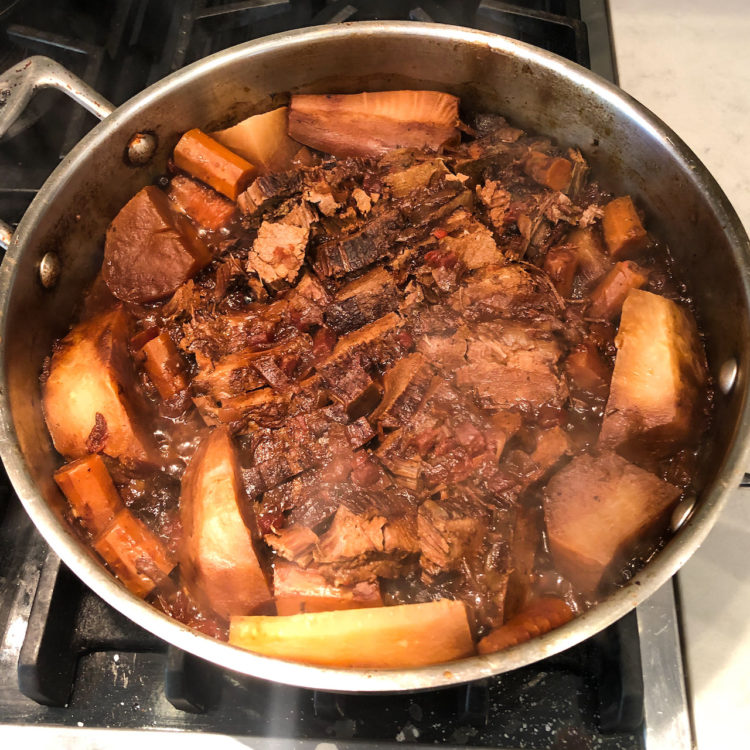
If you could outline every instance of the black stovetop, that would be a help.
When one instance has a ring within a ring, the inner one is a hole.
[[[72,727],[155,728],[218,732],[250,738],[289,738],[300,742],[334,741],[342,748],[349,740],[384,745],[406,742],[512,748],[643,748],[643,685],[636,617],[632,614],[583,644],[531,666],[457,688],[405,695],[349,696],[285,687],[221,670],[164,643],[121,616],[79,582],[47,547],[31,523],[2,475],[0,485],[0,724]],[[521,2],[438,0],[391,1],[387,0],[116,0],[107,4],[92,0],[63,0],[51,6],[46,0],[0,0],[0,72],[31,53],[55,57],[117,105],[163,76],[207,54],[243,41],[292,28],[323,23],[393,18],[473,26],[527,41],[579,62],[614,81],[616,76],[605,0],[528,0]],[[0,145],[0,218],[17,223],[47,174],[96,121],[54,91],[40,92],[31,110]]]

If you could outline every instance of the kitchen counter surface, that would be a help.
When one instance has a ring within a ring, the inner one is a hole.
[[[621,87],[663,119],[696,152],[728,195],[746,228],[750,231],[750,44],[750,5],[744,0],[609,0]],[[727,750],[746,746],[750,732],[750,567],[747,550],[750,546],[750,489],[735,492],[708,539],[678,575],[685,639],[685,653],[697,750]]]

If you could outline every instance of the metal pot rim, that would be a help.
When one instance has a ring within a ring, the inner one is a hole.
[[[160,612],[126,590],[104,567],[82,551],[49,507],[30,476],[15,433],[8,395],[4,346],[0,350],[0,454],[14,488],[35,525],[69,568],[115,609],[169,643],[230,670],[278,682],[335,691],[405,691],[432,688],[478,679],[521,667],[568,648],[610,625],[652,594],[679,569],[706,537],[732,489],[737,487],[750,457],[750,441],[736,434],[725,458],[719,480],[705,490],[694,516],[650,563],[622,588],[568,624],[518,646],[493,654],[471,657],[443,665],[401,670],[332,669],[282,661],[245,651],[196,632]],[[252,58],[272,49],[300,46],[332,39],[386,36],[449,40],[520,58],[528,64],[557,72],[611,105],[623,116],[661,141],[668,156],[690,169],[745,268],[750,265],[750,243],[737,215],[717,183],[694,154],[663,122],[618,88],[584,68],[531,45],[484,32],[451,26],[413,22],[359,22],[337,26],[316,27],[274,35],[218,52],[164,78],[123,104],[82,139],[45,182],[17,229],[0,268],[0,335],[4,337],[10,293],[13,287],[16,264],[27,248],[26,238],[45,211],[58,184],[76,170],[90,147],[106,140],[116,125],[175,87],[199,80],[219,63]],[[742,388],[738,425],[750,427],[750,405],[747,398],[747,384],[742,373],[735,388]],[[741,281],[745,299],[750,299],[750,284],[746,275]]]

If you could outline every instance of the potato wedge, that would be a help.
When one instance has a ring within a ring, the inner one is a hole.
[[[91,453],[101,452],[131,467],[159,464],[160,460],[153,436],[147,430],[148,426],[146,402],[136,385],[134,369],[127,350],[128,324],[126,315],[121,308],[76,325],[63,340],[51,360],[49,375],[43,387],[43,405],[46,422],[57,451],[67,458],[81,458]]]
[[[553,476],[545,488],[544,511],[551,554],[558,570],[585,593],[594,593],[608,570],[626,561],[624,555],[633,553],[636,542],[648,545],[664,530],[667,515],[680,494],[680,489],[627,461],[615,453],[606,452],[596,457],[584,454],[578,456]]]
[[[688,310],[661,296],[640,290],[631,290],[623,305],[620,325],[615,342],[618,349],[600,439],[602,445],[615,448],[632,441],[646,446],[653,451],[662,450],[689,437],[694,425],[694,413],[706,376],[705,360],[694,320]]]
[[[108,227],[106,235],[102,276],[113,295],[124,302],[144,303],[161,299],[171,294],[182,284],[210,262],[212,256],[211,251],[187,217],[177,211],[165,193],[154,186],[146,186],[126,203]]]
[[[395,669],[424,666],[459,659],[475,653],[464,603],[443,599],[428,603],[294,615],[285,617],[231,617],[229,643],[268,656],[330,667],[391,668]]]
[[[205,438],[190,462],[183,478],[180,502],[180,511],[184,532],[180,553],[180,562],[193,590],[202,592],[208,605],[222,617],[249,614],[270,603],[272,597],[254,545],[258,535],[254,517],[244,517],[239,507],[242,500],[242,488],[235,451],[227,431],[218,427]]]

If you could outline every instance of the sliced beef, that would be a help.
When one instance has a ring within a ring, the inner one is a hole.
[[[239,396],[224,399],[219,403],[207,396],[195,396],[193,400],[201,416],[208,425],[228,425],[233,433],[263,428],[280,427],[288,418],[322,405],[324,395],[321,391],[321,380],[316,377],[311,377],[282,393],[277,393],[271,388],[261,388]]]
[[[373,217],[352,235],[331,239],[319,245],[316,249],[313,265],[317,272],[323,276],[340,276],[361,269],[390,254],[395,239],[406,226],[406,220],[395,207],[384,211]]]
[[[294,282],[304,259],[309,233],[307,228],[283,222],[273,222],[264,221],[260,227],[247,262],[248,270],[256,273],[266,284],[273,284],[280,281]]]
[[[526,152],[527,148],[523,142],[517,143],[524,132],[510,126],[500,118],[497,122],[481,132],[479,137],[475,139],[462,144],[448,161],[449,165],[454,171],[468,175],[474,183],[481,180],[486,171],[498,171],[507,168],[515,163],[520,164]]]
[[[294,526],[294,527],[278,529],[272,528],[273,533],[269,533],[264,536],[265,542],[280,556],[303,567],[307,567],[313,560],[313,551],[319,540],[317,535],[309,528],[302,526]]]
[[[419,508],[418,523],[422,580],[429,585],[449,585],[455,596],[466,603],[478,629],[495,626],[503,622],[511,576],[519,562],[513,557],[516,508],[493,508],[484,503],[470,486],[461,485],[442,492],[439,498],[426,500]]]
[[[461,330],[449,335],[429,335],[418,338],[416,344],[417,350],[424,356],[427,361],[442,372],[450,376],[466,364],[467,340],[466,332]]]
[[[496,231],[501,234],[506,230],[506,223],[512,199],[511,194],[500,185],[499,181],[489,179],[485,181],[484,185],[476,187],[476,192],[479,199],[486,209],[488,219]]]
[[[300,332],[310,332],[323,322],[323,311],[330,298],[318,279],[306,272],[295,287],[280,294],[270,303],[252,302],[236,312],[219,313],[211,303],[202,303],[199,296],[200,309],[195,307],[195,292],[184,301],[180,301],[176,307],[188,318],[183,324],[183,337],[180,343],[182,349],[207,358],[215,362],[224,356],[244,350],[257,351],[270,348],[281,339],[290,338]]]
[[[400,239],[412,241],[423,235],[425,231],[434,227],[460,209],[470,209],[473,205],[473,192],[463,187],[462,182],[445,182],[440,189],[435,190],[427,188],[413,192],[398,204],[406,223],[406,227]]]
[[[390,188],[391,195],[396,198],[402,198],[419,189],[428,187],[430,183],[446,176],[449,172],[442,159],[437,158],[421,161],[401,169],[397,167],[389,169],[383,178],[383,182]],[[389,160],[393,163],[393,157]]]
[[[316,276],[311,273],[304,273],[295,287],[287,293],[284,298],[288,305],[288,319],[296,328],[302,331],[309,331],[314,327],[323,324],[325,307],[330,303],[331,297]]]
[[[472,514],[468,515],[457,508],[443,505],[429,499],[420,505],[418,513],[418,532],[421,555],[419,560],[423,571],[430,577],[442,572],[459,569],[462,560],[473,546],[481,542],[486,526],[486,521]]]
[[[396,552],[412,555],[419,554],[420,550],[417,523],[417,516],[415,512],[410,512],[404,515],[388,519],[383,529],[384,543],[384,552],[389,553]]]
[[[321,537],[314,555],[316,562],[321,563],[328,563],[363,558],[372,552],[384,552],[383,527],[386,519],[382,516],[374,516],[367,518],[355,514],[342,504],[337,511],[332,524],[328,531]]]
[[[479,270],[467,280],[457,295],[453,304],[466,320],[473,321],[491,320],[498,317],[529,318],[537,316],[541,313],[554,314],[559,312],[560,305],[550,281],[546,275],[535,269],[529,269],[517,264],[502,266],[488,266]]]
[[[411,336],[404,329],[404,322],[396,313],[389,314],[345,336],[338,341],[331,355],[317,368],[332,395],[344,404],[353,418],[365,415],[376,407],[382,393],[382,388],[375,378],[379,370],[386,369],[403,356],[412,344]]]
[[[208,395],[218,402],[241,395],[269,384],[268,370],[272,364],[285,379],[287,387],[292,380],[300,379],[309,374],[312,354],[312,340],[308,335],[300,334],[288,339],[269,349],[257,351],[252,349],[246,349],[224,356],[214,363],[203,357],[198,359],[199,370],[192,382],[193,395]]]
[[[421,401],[434,374],[426,359],[421,353],[415,353],[405,357],[397,362],[394,367],[386,372],[383,379],[384,395],[379,407],[372,413],[370,418],[373,423],[378,423],[381,427],[396,428],[406,423],[415,412]]]
[[[361,327],[397,309],[399,300],[399,293],[392,276],[385,268],[377,267],[355,280],[341,287],[325,311],[325,321],[328,326],[340,335]]]
[[[389,534],[390,546],[386,549],[386,536],[387,520],[385,516],[354,513],[342,504],[337,510],[330,528],[322,535],[314,553],[314,558],[319,570],[324,577],[337,585],[371,581],[379,577],[392,578],[402,575],[415,565],[411,555],[414,550],[414,536]],[[403,537],[406,548],[394,546]]]
[[[251,215],[258,214],[267,209],[301,191],[303,183],[303,174],[300,170],[295,169],[282,173],[269,173],[258,176],[238,198],[237,202],[241,210],[246,214]]]
[[[254,355],[245,351],[242,351],[222,357],[214,365],[209,358],[200,357],[198,374],[193,378],[191,389],[195,396],[209,396],[218,403],[224,399],[234,397],[262,387],[266,384],[262,376],[253,368],[251,363],[246,360]]]
[[[549,326],[536,322],[523,324],[507,321],[496,321],[474,325],[467,335],[466,364],[455,373],[457,387],[472,393],[483,407],[498,410],[517,408],[537,412],[545,405],[561,408],[567,396],[567,387],[555,368],[562,355],[561,347]]]
[[[350,435],[342,425],[347,419],[344,411],[336,407],[325,407],[312,412],[288,417],[282,429],[255,429],[243,439],[244,449],[243,453],[260,474],[264,489],[269,490],[307,469],[324,464],[342,452],[345,459],[351,458],[352,443],[359,443],[359,436],[355,433],[350,443]]]
[[[402,474],[408,478],[410,473],[417,473],[416,479],[406,484],[417,489],[429,489],[464,480],[478,472],[491,471],[502,451],[508,435],[504,426],[494,424],[485,418],[468,398],[439,377],[435,377],[430,384],[418,410],[403,428],[383,443],[378,453],[385,465],[396,474]]]
[[[438,248],[441,253],[454,257],[470,270],[474,270],[487,266],[492,266],[504,263],[504,258],[490,231],[485,225],[478,221],[465,209],[460,209],[449,216],[443,226],[443,230],[450,233],[438,240]]]

